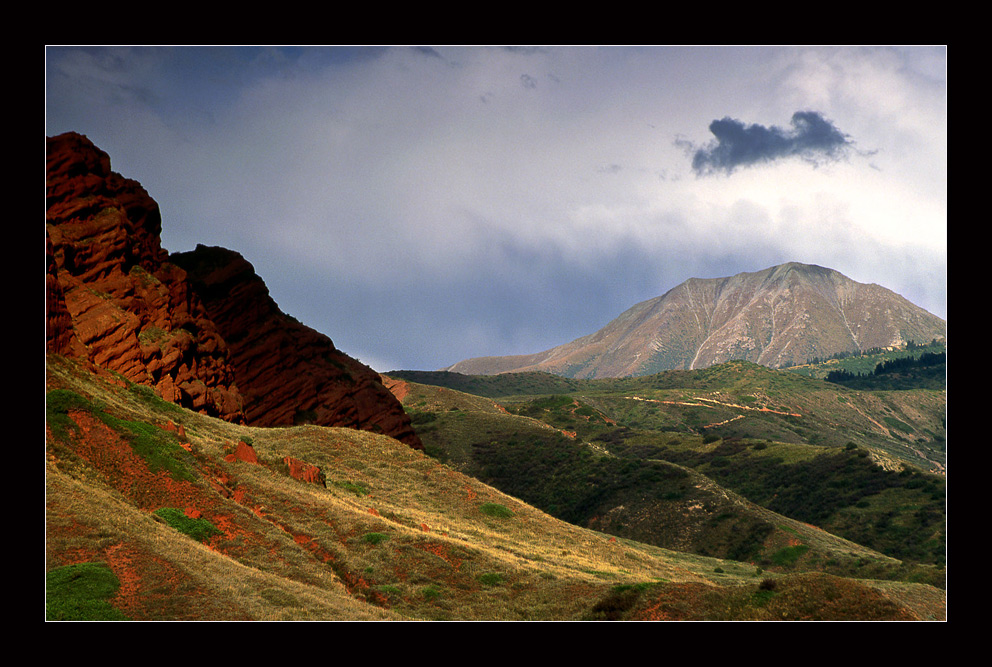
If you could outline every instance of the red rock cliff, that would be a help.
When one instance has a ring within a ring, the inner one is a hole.
[[[70,133],[47,139],[46,286],[47,351],[82,359],[117,372],[133,382],[153,387],[161,398],[225,420],[268,426],[302,423],[358,428],[385,433],[419,449],[423,447],[399,401],[382,384],[377,373],[336,349],[330,339],[280,312],[250,264],[233,251],[202,248],[170,257],[160,244],[161,220],[159,208],[140,184],[111,171],[109,156],[82,135]]]
[[[161,398],[207,414],[232,421],[244,421],[242,399],[236,388],[233,367],[229,364],[227,347],[186,279],[185,272],[170,262],[160,243],[161,220],[159,208],[140,184],[111,171],[109,156],[80,134],[70,133],[47,139],[47,211],[46,215],[47,293],[47,350],[86,360],[117,372],[136,383],[153,387]]]
[[[384,433],[419,449],[423,447],[399,401],[382,383],[378,373],[335,348],[330,338],[300,323],[280,310],[250,263],[237,253],[226,249],[199,245],[193,252],[172,254],[171,260],[186,271],[193,285],[230,348],[249,423],[261,426],[279,426],[303,423],[358,428]]]

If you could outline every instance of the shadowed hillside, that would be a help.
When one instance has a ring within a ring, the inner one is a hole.
[[[699,371],[672,371],[652,376],[606,380],[569,381],[569,393],[542,393],[549,388],[564,389],[552,375],[546,384],[533,377],[522,384],[514,373],[475,380],[444,372],[432,376],[440,384],[480,387],[497,397],[473,397],[447,388],[408,382],[402,398],[429,453],[453,466],[568,521],[656,545],[754,562],[772,568],[776,539],[785,517],[815,526],[892,557],[935,569],[935,581],[943,579],[946,508],[943,471],[944,399],[943,391],[861,392],[744,362],[730,362]],[[820,563],[851,574],[847,557],[830,552]],[[538,393],[498,396],[500,382],[509,393],[531,386]],[[428,382],[431,374],[395,372],[393,379],[410,376]],[[764,509],[779,515],[770,520]]]

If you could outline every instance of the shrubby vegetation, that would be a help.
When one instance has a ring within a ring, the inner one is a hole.
[[[120,418],[104,410],[102,406],[70,390],[57,389],[48,392],[46,396],[46,419],[56,441],[63,441],[78,429],[69,411],[88,412],[129,441],[135,453],[142,457],[152,472],[167,471],[173,479],[191,481],[196,478],[188,465],[189,455],[181,446],[175,433],[145,422]],[[151,390],[146,387],[142,390],[135,390],[135,394],[149,401],[162,401],[156,397],[148,395]]]
[[[156,510],[154,514],[162,519],[165,523],[173,528],[199,542],[205,542],[215,535],[222,534],[208,519],[188,517],[184,511],[176,508],[164,507]]]
[[[551,432],[507,441],[484,441],[473,444],[473,457],[480,470],[480,479],[567,522],[583,525],[593,516],[604,500],[624,490],[633,489],[661,498],[682,492],[687,481],[685,472],[658,463],[613,457],[603,457],[561,435]]]
[[[926,389],[943,390],[946,386],[946,345],[944,341],[934,340],[928,343],[916,343],[911,341],[901,348],[880,348],[837,354],[827,358],[813,358],[803,365],[787,368],[789,372],[830,381],[859,390],[889,390]]]
[[[835,532],[853,541],[898,558],[923,563],[944,564],[945,483],[941,477],[909,469],[898,472],[883,469],[872,462],[866,450],[854,446],[841,450],[831,449],[803,461],[788,464],[780,457],[750,454],[748,441],[726,439],[714,449],[700,452],[685,448],[670,448],[659,454],[668,460],[698,469],[718,483],[777,513],[830,530],[836,524]]]
[[[825,380],[856,389],[867,390],[925,388],[941,389],[946,385],[946,352],[935,353],[925,352],[916,357],[903,357],[879,362],[871,373],[857,373],[844,369],[835,370],[828,373]]]
[[[121,586],[117,577],[104,562],[85,562],[53,569],[46,574],[46,621],[103,621],[128,620],[126,616],[108,602],[116,593]]]

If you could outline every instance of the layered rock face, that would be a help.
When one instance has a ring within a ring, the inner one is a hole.
[[[167,261],[167,254],[160,246],[161,221],[159,208],[140,184],[111,171],[109,156],[80,134],[71,133],[48,139],[46,238],[48,263],[47,284],[47,350],[82,359],[117,372],[132,382],[153,387],[161,398],[206,414],[237,422],[244,420],[243,402],[236,385],[226,346],[180,268]]]
[[[132,382],[153,387],[161,398],[224,420],[259,426],[289,425],[300,422],[365,429],[388,434],[416,448],[423,448],[398,400],[382,384],[377,373],[336,349],[328,337],[306,327],[279,311],[250,264],[236,253],[213,247],[171,256],[160,246],[161,218],[158,206],[140,184],[111,171],[110,157],[82,135],[70,133],[48,139],[46,239],[47,275],[47,351],[88,361],[97,366],[115,371]]]
[[[303,325],[280,310],[250,263],[237,253],[226,249],[199,245],[193,252],[172,254],[171,261],[183,268],[230,348],[249,423],[261,426],[283,426],[304,423],[350,427],[382,432],[419,449],[423,447],[399,401],[382,383],[378,373],[337,349],[329,337]]]
[[[809,359],[915,342],[945,339],[947,323],[882,286],[856,282],[829,268],[790,262],[760,271],[715,279],[690,279],[662,296],[634,305],[596,333],[537,354],[470,359],[443,369],[466,374],[492,374],[504,372],[544,371],[577,378],[616,377],[647,374],[673,369],[699,369],[734,359],[743,359],[774,368],[805,363]]]

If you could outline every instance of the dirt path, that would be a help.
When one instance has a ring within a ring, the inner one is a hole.
[[[664,404],[698,407],[713,407],[713,405],[742,410],[778,414],[786,416],[801,417],[802,415],[798,413],[773,410],[769,408],[765,407],[758,408],[736,404],[721,402],[713,399],[699,398],[694,399],[694,400],[703,402],[667,401],[656,399],[650,399],[634,396],[629,396],[630,400],[634,400]]]

